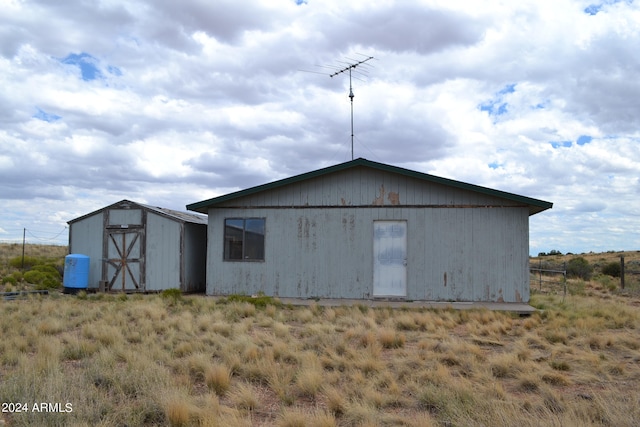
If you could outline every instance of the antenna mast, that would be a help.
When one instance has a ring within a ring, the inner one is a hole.
[[[352,161],[354,158],[354,138],[353,115],[353,102],[354,94],[352,88],[352,70],[358,66],[374,58],[371,56],[363,60],[353,63],[351,63],[346,67],[339,70],[330,75],[331,78],[342,73],[349,72],[349,95],[351,106],[351,155]]]

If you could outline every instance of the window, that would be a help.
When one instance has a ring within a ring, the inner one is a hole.
[[[224,261],[264,261],[264,250],[265,222],[265,218],[250,218],[246,219],[240,218],[235,218],[231,219],[225,219],[224,244]]]

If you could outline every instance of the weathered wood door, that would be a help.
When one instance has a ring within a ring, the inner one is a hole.
[[[105,263],[104,268],[106,272],[107,290],[132,291],[144,291],[144,282],[143,278],[144,266],[143,246],[144,236],[144,230],[141,226],[128,229],[107,229],[106,235],[107,255],[104,261]]]
[[[407,221],[374,221],[373,250],[373,276],[374,280],[373,289],[373,297],[405,297],[407,293],[406,281],[407,275]]]

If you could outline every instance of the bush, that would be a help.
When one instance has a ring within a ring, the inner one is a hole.
[[[621,266],[619,262],[610,262],[602,267],[602,274],[614,277],[620,277],[621,273]]]
[[[39,271],[43,273],[52,278],[59,280],[61,279],[61,276],[58,270],[54,265],[50,264],[39,264],[39,265],[32,266],[31,271]]]
[[[23,277],[26,282],[32,284],[39,284],[43,281],[46,276],[45,274],[39,271],[35,270],[31,270],[24,273]]]
[[[262,292],[257,295],[253,296],[234,294],[230,295],[220,301],[222,303],[231,303],[235,302],[242,303],[249,303],[259,308],[264,308],[268,305],[279,306],[281,305],[280,301],[273,298],[273,297],[264,295]]]
[[[23,274],[23,277],[26,282],[31,284],[36,285],[36,289],[42,290],[49,289],[55,289],[59,287],[61,283],[60,275],[53,266],[39,265],[28,271]]]
[[[55,289],[59,288],[61,284],[59,279],[57,279],[50,277],[45,277],[43,281],[35,287],[39,290]]]
[[[17,281],[13,276],[7,276],[2,279],[2,283],[5,284],[9,284],[16,285]]]
[[[580,278],[584,280],[590,280],[593,268],[585,258],[581,257],[577,257],[570,260],[567,264],[567,276],[574,278]]]
[[[162,291],[160,295],[162,299],[168,300],[174,303],[175,303],[182,300],[182,293],[180,289],[174,288],[169,288],[171,289],[166,289]]]
[[[23,256],[17,256],[9,260],[9,265],[14,268],[18,269],[23,267],[28,269],[40,263],[40,261],[38,258],[30,256],[25,256],[23,261]]]

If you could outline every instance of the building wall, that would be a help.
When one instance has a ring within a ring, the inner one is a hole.
[[[180,288],[181,278],[181,223],[169,219],[149,211],[147,212],[145,268],[146,276],[146,290],[151,291],[155,291],[173,288]]]
[[[137,279],[143,282],[145,291],[156,291],[172,288],[179,288],[185,292],[201,292],[205,290],[206,276],[206,225],[186,223],[162,215],[131,202],[116,204],[81,218],[70,223],[70,253],[84,254],[90,256],[89,288],[98,288],[103,276],[103,261],[105,248],[115,251],[112,242],[105,238],[109,230],[122,231],[130,231],[139,230],[140,234],[131,256],[135,258],[142,257],[143,263],[131,263],[130,267]],[[110,280],[115,271],[115,267],[111,266],[104,272],[106,280]],[[113,290],[122,289],[119,283]],[[136,289],[132,284],[127,290]],[[127,275],[127,286],[130,281]]]
[[[397,205],[384,207],[305,207],[281,209],[277,208],[215,208],[209,210],[209,241],[207,281],[207,293],[216,295],[264,293],[283,297],[370,298],[372,294],[373,274],[373,220],[406,220],[408,229],[407,254],[407,300],[459,301],[529,301],[528,248],[528,207],[479,207],[471,204],[467,207],[402,207]],[[241,262],[223,261],[223,243],[224,219],[232,217],[266,217],[265,262]],[[474,195],[478,203],[484,201]]]
[[[69,252],[73,254],[82,254],[90,257],[89,275],[88,288],[98,288],[102,273],[102,246],[103,236],[104,218],[102,212],[85,218],[70,224],[69,240]]]
[[[267,207],[271,206],[286,207],[298,206],[302,207],[379,206],[424,206],[481,205],[522,206],[514,201],[442,184],[428,182],[408,176],[366,168],[355,168],[321,176],[285,186],[221,203],[216,206],[225,207]]]

